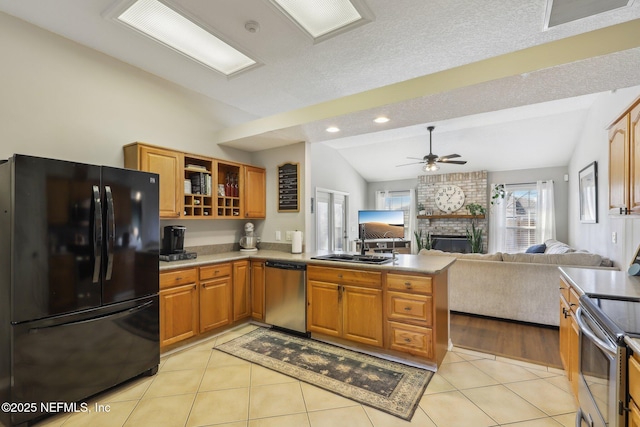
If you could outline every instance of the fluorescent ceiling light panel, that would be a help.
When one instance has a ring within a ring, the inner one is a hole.
[[[365,19],[363,17],[350,0],[270,0],[275,4],[286,14],[315,39],[321,37],[362,20]]]
[[[117,19],[150,37],[207,66],[228,76],[258,63],[237,50],[193,22],[157,0],[138,0],[120,15]]]

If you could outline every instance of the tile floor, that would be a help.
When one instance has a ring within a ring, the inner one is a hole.
[[[318,388],[212,349],[214,344],[223,342],[248,332],[255,327],[247,325],[199,344],[188,349],[161,357],[160,371],[155,376],[136,380],[100,395],[88,403],[90,409],[96,404],[108,406],[109,412],[62,414],[43,420],[37,427],[70,426],[152,426],[299,427],[372,426],[469,427],[498,426],[529,427],[574,426],[576,406],[563,371],[455,348],[447,354],[444,362],[432,379],[410,423]]]

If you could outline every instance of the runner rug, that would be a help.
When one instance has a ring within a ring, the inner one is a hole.
[[[247,334],[215,347],[219,350],[316,386],[358,402],[375,408],[406,420],[411,419],[428,384],[434,373],[430,371],[382,359],[310,339],[295,336],[264,328],[259,328]]]

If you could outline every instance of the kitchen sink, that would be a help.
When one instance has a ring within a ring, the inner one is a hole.
[[[393,261],[391,257],[382,256],[374,255],[362,255],[356,254],[336,253],[338,254],[319,255],[310,258],[312,259],[329,261],[348,262],[370,264],[382,264]]]

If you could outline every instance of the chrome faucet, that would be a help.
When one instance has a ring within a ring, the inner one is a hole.
[[[396,238],[401,239],[398,237],[392,236],[392,258],[395,263],[396,259],[397,252],[395,249],[395,240]],[[388,233],[391,233],[391,231],[388,231],[383,234],[383,238],[385,238]]]
[[[393,263],[395,263],[396,259],[396,257],[398,253],[395,248],[395,241],[396,237],[394,235],[392,238],[392,255]],[[400,240],[399,236],[398,239]]]

